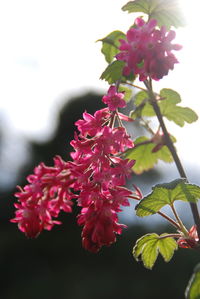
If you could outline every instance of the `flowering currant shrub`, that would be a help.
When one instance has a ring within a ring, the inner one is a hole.
[[[176,34],[172,27],[176,28],[183,25],[177,5],[177,0],[135,0],[128,3],[121,9],[130,13],[141,13],[141,17],[136,17],[126,34],[121,31],[114,31],[98,41],[102,42],[101,50],[108,64],[100,77],[109,84],[107,94],[101,98],[106,107],[97,111],[92,115],[84,111],[83,118],[76,121],[77,130],[71,143],[73,149],[70,161],[64,161],[60,156],[54,157],[54,167],[49,167],[42,163],[34,169],[34,173],[27,177],[28,184],[24,188],[19,187],[15,195],[17,199],[15,217],[10,221],[18,224],[19,229],[29,237],[33,238],[39,235],[43,229],[51,230],[54,225],[61,224],[58,218],[61,211],[71,214],[74,203],[80,207],[80,212],[77,218],[78,225],[82,226],[82,243],[84,248],[92,252],[98,252],[104,245],[109,246],[116,241],[116,236],[122,233],[122,229],[127,226],[118,222],[118,213],[122,211],[123,206],[129,206],[131,200],[137,201],[136,216],[143,217],[158,214],[170,223],[177,231],[170,233],[164,233],[160,235],[153,233],[142,236],[136,243],[133,249],[133,255],[136,260],[141,260],[146,268],[151,269],[155,262],[159,253],[167,263],[179,247],[200,250],[200,219],[197,204],[200,194],[200,187],[189,182],[174,145],[177,139],[166,129],[165,118],[182,127],[187,123],[191,123],[197,120],[197,115],[192,109],[180,106],[181,98],[177,92],[168,88],[163,88],[158,94],[153,91],[153,82],[160,80],[170,72],[178,62],[174,52],[182,49],[181,45],[173,42]],[[134,184],[131,190],[126,187],[126,179],[130,177],[131,173],[140,174],[152,168],[160,160],[168,163],[175,162],[180,177],[171,182],[159,184],[153,187],[150,194],[143,196],[142,191]],[[190,206],[192,212],[194,223],[191,228],[186,228],[176,210],[175,204],[178,199]],[[132,139],[124,126],[128,122],[132,122],[137,119],[148,134]],[[194,299],[200,297],[198,274],[197,269],[186,290],[186,298]],[[133,108],[129,116],[121,113],[118,109],[126,107],[128,100]],[[164,206],[169,206],[173,214],[173,218],[161,211]],[[156,117],[158,122],[157,129],[151,125],[151,117]]]

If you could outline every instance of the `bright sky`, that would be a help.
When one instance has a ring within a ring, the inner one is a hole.
[[[42,140],[50,134],[55,120],[55,112],[62,101],[63,97],[76,95],[92,88],[97,90],[107,90],[107,83],[98,80],[106,65],[103,56],[100,52],[100,43],[95,43],[96,40],[103,37],[112,31],[118,29],[126,32],[128,28],[133,22],[134,16],[121,11],[121,7],[129,1],[115,0],[83,0],[70,1],[64,0],[8,0],[0,2],[0,38],[1,42],[0,57],[0,115],[6,119],[8,130],[18,130],[24,134]],[[183,44],[184,48],[178,55],[180,62],[168,78],[162,81],[161,86],[176,89],[182,96],[184,106],[189,106],[200,114],[200,98],[198,94],[200,62],[198,58],[200,53],[199,32],[199,13],[200,3],[196,0],[190,0],[188,6],[188,1],[180,0],[188,20],[188,26],[180,30],[177,41]],[[182,149],[192,144],[191,133],[199,132],[199,122],[177,131],[184,133],[180,144]],[[193,157],[198,151],[192,146],[190,152]],[[194,6],[194,10],[189,8]]]

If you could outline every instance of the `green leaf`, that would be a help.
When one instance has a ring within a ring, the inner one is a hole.
[[[122,74],[123,68],[125,64],[125,62],[117,60],[108,65],[108,66],[102,74],[100,78],[100,79],[105,80],[110,84],[112,84],[116,82],[117,81],[122,79]]]
[[[177,106],[176,104],[180,103],[181,102],[181,98],[179,94],[175,91],[170,89],[161,89],[160,96],[162,100],[159,101],[159,105],[161,112],[161,114],[167,118],[168,120],[173,121],[178,125],[182,127],[183,125],[184,127],[185,122],[190,123],[191,123],[197,120],[198,118],[197,114],[191,109],[186,107]]]
[[[184,126],[185,122],[190,123],[191,123],[195,122],[198,118],[197,114],[191,109],[186,107],[174,106],[170,105],[167,110],[163,115],[164,116],[169,120],[174,122],[178,125],[182,127]]]
[[[141,91],[137,93],[134,99],[134,103],[137,108],[139,105],[144,104],[146,103],[149,97],[147,92],[143,91]]]
[[[148,144],[140,145],[128,151],[127,152],[125,157],[128,159],[132,160],[136,160],[136,162],[134,166],[133,165],[133,170],[136,174],[140,174],[154,167],[154,166],[157,162],[157,157],[155,153],[152,153],[152,151],[155,146],[155,144],[151,143]],[[142,143],[148,141],[149,139],[145,137],[140,137],[136,139],[134,143],[135,143],[136,146],[138,143]]]
[[[147,92],[143,91],[138,92],[135,96],[134,99],[134,101],[135,109],[130,112],[130,117],[134,119],[139,118],[141,118],[142,114],[142,111],[148,100],[148,96]]]
[[[164,25],[168,30],[173,26],[176,28],[184,26],[186,24],[184,16],[181,10],[181,6],[179,5],[180,1],[181,0],[157,0],[153,1],[149,0],[154,3],[155,7],[156,8],[152,9],[152,12],[150,16],[151,19],[156,19],[158,23],[159,27],[160,27]]]
[[[133,254],[134,258],[138,261],[141,258],[145,267],[151,270],[154,265],[158,255],[160,253],[166,262],[170,261],[173,255],[175,250],[177,250],[178,247],[176,242],[173,238],[169,237],[166,236],[169,235],[165,233],[160,236],[155,233],[151,233],[153,234],[147,234],[137,240],[136,244],[133,249]]]
[[[173,158],[167,146],[163,146],[161,149],[154,153],[155,155],[156,153],[157,159],[158,159],[163,161],[167,163],[169,163],[173,162]],[[175,142],[174,140],[173,142]]]
[[[119,48],[118,50],[120,44],[119,40],[121,39],[125,39],[125,37],[126,37],[124,33],[120,31],[113,31],[105,37],[101,39],[97,40],[102,42],[102,47],[101,51],[104,55],[107,62],[110,63],[111,63],[116,55],[119,52]]]
[[[200,188],[199,186],[187,183],[184,179],[178,179],[168,183],[158,184],[152,188],[153,192],[143,198],[137,206],[136,215],[142,217],[151,215],[156,213],[162,208],[166,205],[171,205],[175,202],[173,201],[179,200],[187,202],[196,202],[200,196]]]
[[[184,107],[178,106],[176,105],[181,102],[181,97],[175,90],[165,88],[160,91],[160,99],[158,102],[158,104],[160,108],[161,114],[168,119],[168,120],[173,121],[178,125],[180,126],[184,126],[185,122],[190,123],[191,123],[197,120],[198,118],[197,114],[192,110],[192,109]],[[154,110],[152,106],[149,102],[149,98],[147,92],[143,91],[137,93],[134,99],[134,103],[136,107],[130,114],[130,117],[134,119],[144,117],[152,117],[156,115]]]
[[[125,156],[128,159],[132,160],[136,160],[136,162],[133,167],[133,170],[136,174],[140,174],[153,168],[154,166],[158,161],[158,160],[162,160],[169,163],[173,161],[172,155],[166,146],[164,146],[159,150],[156,152],[152,152],[152,151],[155,146],[155,144],[149,141],[151,140],[144,136],[143,136],[138,138],[134,141],[135,147],[132,149],[128,150]],[[137,145],[141,143],[145,143],[141,145]]]
[[[131,110],[130,117],[134,119],[144,117],[150,117],[155,116],[155,113],[151,104],[148,102],[149,98],[148,93],[144,91],[141,91],[137,93],[134,99],[134,103],[136,107],[132,112]]]
[[[138,12],[142,12],[149,15],[151,12],[151,5],[152,5],[150,1],[146,0],[134,0],[136,1],[131,1],[127,3],[127,4],[122,7],[123,12],[124,11],[128,11],[130,13]]]
[[[161,108],[163,113],[170,103],[170,105],[175,105],[181,102],[181,98],[178,92],[175,91],[171,89],[165,88],[163,88],[160,92],[160,97],[164,100],[160,101],[160,110]]]
[[[136,0],[128,2],[126,5],[125,4],[122,8],[123,11],[128,11],[129,13],[142,12],[148,15],[150,19],[156,19],[160,27],[164,25],[168,28],[169,30],[171,26],[173,26],[177,28],[185,25],[185,21],[183,15],[179,6],[178,0]]]
[[[186,299],[200,299],[200,263],[195,267],[194,272],[190,280],[186,289],[185,294]]]
[[[126,82],[127,80],[130,81],[134,81],[135,77],[133,74],[131,74],[128,76],[123,76],[123,70],[125,63],[124,61],[120,61],[116,60],[111,63],[110,63],[102,74],[100,78],[100,79],[105,80],[110,84],[116,83],[116,81],[121,80],[119,81]]]
[[[132,97],[132,90],[131,89],[126,87],[122,85],[120,85],[118,89],[119,92],[124,92],[124,99],[126,102],[130,101],[130,100]]]

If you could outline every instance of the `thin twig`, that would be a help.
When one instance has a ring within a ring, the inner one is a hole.
[[[144,88],[134,84],[127,82],[125,82],[121,81],[121,84],[126,84],[141,90],[146,92],[148,91]]]

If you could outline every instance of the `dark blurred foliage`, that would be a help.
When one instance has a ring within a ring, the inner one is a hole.
[[[184,298],[184,291],[195,264],[199,261],[199,253],[188,250],[180,250],[175,253],[175,257],[167,265],[160,257],[152,271],[145,269],[142,264],[135,261],[131,254],[133,245],[140,236],[154,229],[137,225],[131,226],[119,237],[117,242],[109,248],[104,248],[97,254],[92,254],[84,250],[81,245],[81,228],[77,226],[76,221],[77,207],[73,214],[62,214],[60,218],[63,224],[54,228],[51,232],[44,231],[37,239],[32,240],[28,239],[18,230],[16,225],[8,222],[14,216],[13,197],[14,189],[9,192],[1,195],[2,203],[0,210],[0,234],[1,238],[0,253],[0,299],[123,299],[152,299],[164,298],[180,299]],[[69,159],[69,141],[73,139],[74,122],[81,117],[82,113],[86,110],[91,113],[104,106],[100,102],[101,97],[94,94],[86,94],[86,95],[72,100],[65,105],[60,113],[57,130],[53,139],[44,144],[32,143],[32,160],[19,175],[19,184],[25,184],[25,176],[33,171],[33,167],[42,161],[51,166],[53,156],[59,153],[64,159]],[[146,174],[140,178],[150,182],[152,175],[158,175],[151,172],[151,175]],[[168,227],[159,226],[157,232],[168,232]]]

